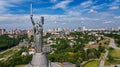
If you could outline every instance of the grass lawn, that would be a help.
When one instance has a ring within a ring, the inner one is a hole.
[[[27,65],[17,65],[14,67],[27,67]]]
[[[120,50],[118,49],[114,49],[109,51],[109,55],[111,55],[114,59],[115,60],[111,61],[106,60],[105,62],[105,66],[108,65],[109,65],[113,64],[111,65],[120,64],[120,59],[119,61],[120,57]],[[117,59],[119,60],[116,60]]]
[[[82,66],[84,67],[99,67],[99,65],[100,61],[98,60],[91,60],[93,61],[89,61]]]
[[[120,50],[116,49],[112,50],[110,50],[109,55],[111,55],[113,58],[120,59]]]
[[[105,61],[105,66],[109,65],[113,65],[120,64],[120,60],[108,61],[109,60]]]

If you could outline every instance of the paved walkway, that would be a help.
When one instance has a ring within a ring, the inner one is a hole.
[[[107,59],[107,56],[109,52],[107,49],[105,50],[106,52],[102,58],[100,62],[100,63],[99,67],[104,67],[105,60]]]
[[[115,43],[115,40],[112,38],[110,38],[110,41],[109,46],[115,49],[120,49],[120,48],[117,47]]]

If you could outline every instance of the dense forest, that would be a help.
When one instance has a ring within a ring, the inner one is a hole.
[[[13,37],[13,38],[8,36],[7,34],[3,35],[0,35],[0,51],[5,50],[18,44],[19,42],[19,40]]]

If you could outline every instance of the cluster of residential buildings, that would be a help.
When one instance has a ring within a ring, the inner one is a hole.
[[[27,34],[28,30],[21,30],[17,29],[8,31],[5,30],[7,29],[0,29],[0,33],[1,35],[4,34],[13,34],[18,35]]]
[[[6,34],[6,30],[4,29],[0,29],[0,34]]]
[[[120,30],[120,27],[116,28],[117,29],[113,28],[109,29],[101,28],[91,29],[87,29],[84,25],[83,27],[79,27],[75,29],[71,30],[71,29],[64,28],[66,29],[59,28],[55,28],[46,30],[44,30],[44,34],[42,35],[46,35],[47,31],[48,33],[52,33],[55,34],[56,32],[65,31],[65,33],[69,33],[71,31],[108,31],[109,30],[110,31],[115,30],[116,31]],[[29,38],[32,34],[33,36],[33,30],[32,29],[28,30],[24,30],[16,29],[8,31],[5,29],[0,29],[0,34],[16,34],[17,35],[28,34],[28,36]]]

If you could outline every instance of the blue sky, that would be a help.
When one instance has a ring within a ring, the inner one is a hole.
[[[36,22],[40,20],[40,16],[45,16],[45,22],[44,27],[45,29],[58,28],[68,28],[73,29],[78,27],[82,27],[84,24],[86,27],[87,28],[115,28],[120,27],[120,0],[0,0],[0,28],[10,29],[14,29],[18,28],[19,29],[28,29],[32,28],[32,25],[30,21],[30,15],[29,17],[30,11],[30,5],[32,2],[33,6],[34,19]]]

